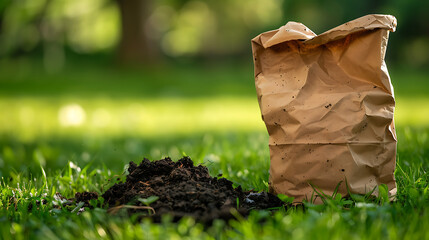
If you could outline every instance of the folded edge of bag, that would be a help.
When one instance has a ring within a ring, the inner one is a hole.
[[[378,28],[387,29],[393,32],[396,30],[397,22],[395,17],[391,15],[370,14],[348,22],[325,32],[319,35],[314,34],[311,30],[301,23],[289,22],[284,26],[276,30],[263,33],[252,39],[252,42],[258,43],[265,48],[268,48],[277,44],[293,40],[304,40],[305,44],[310,45],[321,45],[331,41],[340,39],[350,34],[361,31],[377,29]]]

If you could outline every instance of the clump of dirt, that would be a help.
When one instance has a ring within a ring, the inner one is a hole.
[[[95,192],[77,192],[75,195],[75,202],[82,202],[85,204],[82,206],[86,207],[90,207],[90,200],[99,198],[98,197],[98,194]]]
[[[216,219],[228,219],[233,218],[232,209],[237,210],[241,215],[245,216],[253,209],[263,209],[279,207],[285,205],[282,201],[272,194],[265,192],[258,193],[252,192],[244,192],[241,187],[234,188],[232,182],[224,178],[219,178],[211,177],[207,168],[201,165],[195,167],[192,160],[188,156],[174,162],[169,158],[151,162],[146,158],[138,165],[131,161],[128,170],[128,174],[125,182],[116,184],[107,190],[102,196],[110,208],[121,206],[126,206],[130,214],[141,211],[149,211],[143,206],[152,208],[155,213],[150,216],[155,222],[160,221],[162,215],[167,214],[171,215],[174,222],[185,216],[190,216],[201,222],[210,222]],[[152,202],[144,201],[150,199],[155,200]]]

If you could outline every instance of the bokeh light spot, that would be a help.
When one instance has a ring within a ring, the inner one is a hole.
[[[85,111],[80,105],[76,104],[71,104],[63,106],[60,109],[58,114],[59,124],[65,127],[70,126],[77,126],[81,125],[85,122],[86,118],[86,114]]]

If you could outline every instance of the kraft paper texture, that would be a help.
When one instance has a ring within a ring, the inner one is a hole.
[[[332,194],[339,182],[343,181],[338,191],[344,196],[350,193],[364,194],[376,189],[373,194],[377,194],[377,185],[386,184],[391,195],[396,195],[396,186],[394,175],[397,142],[393,118],[395,103],[393,89],[384,59],[388,39],[389,31],[395,32],[396,18],[389,15],[367,15],[339,26],[317,36],[302,23],[290,22],[276,30],[263,33],[252,39],[255,74],[255,82],[261,114],[269,134],[270,164],[270,192],[295,197],[295,201],[309,200],[314,192],[310,183],[328,195]]]

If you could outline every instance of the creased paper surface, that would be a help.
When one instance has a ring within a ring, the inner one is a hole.
[[[270,172],[270,191],[295,197],[297,201],[310,198],[314,190],[309,183],[316,186],[326,194],[331,195],[338,183],[342,181],[339,191],[343,196],[348,194],[347,188],[353,193],[365,194],[381,184],[387,184],[391,194],[395,194],[396,190],[394,175],[396,152],[396,138],[393,117],[395,103],[392,84],[384,61],[389,31],[395,31],[396,19],[389,15],[367,15],[317,35],[301,23],[289,22],[280,29],[260,34],[252,40],[255,74],[255,82],[261,113],[269,134],[269,143],[271,163]]]

